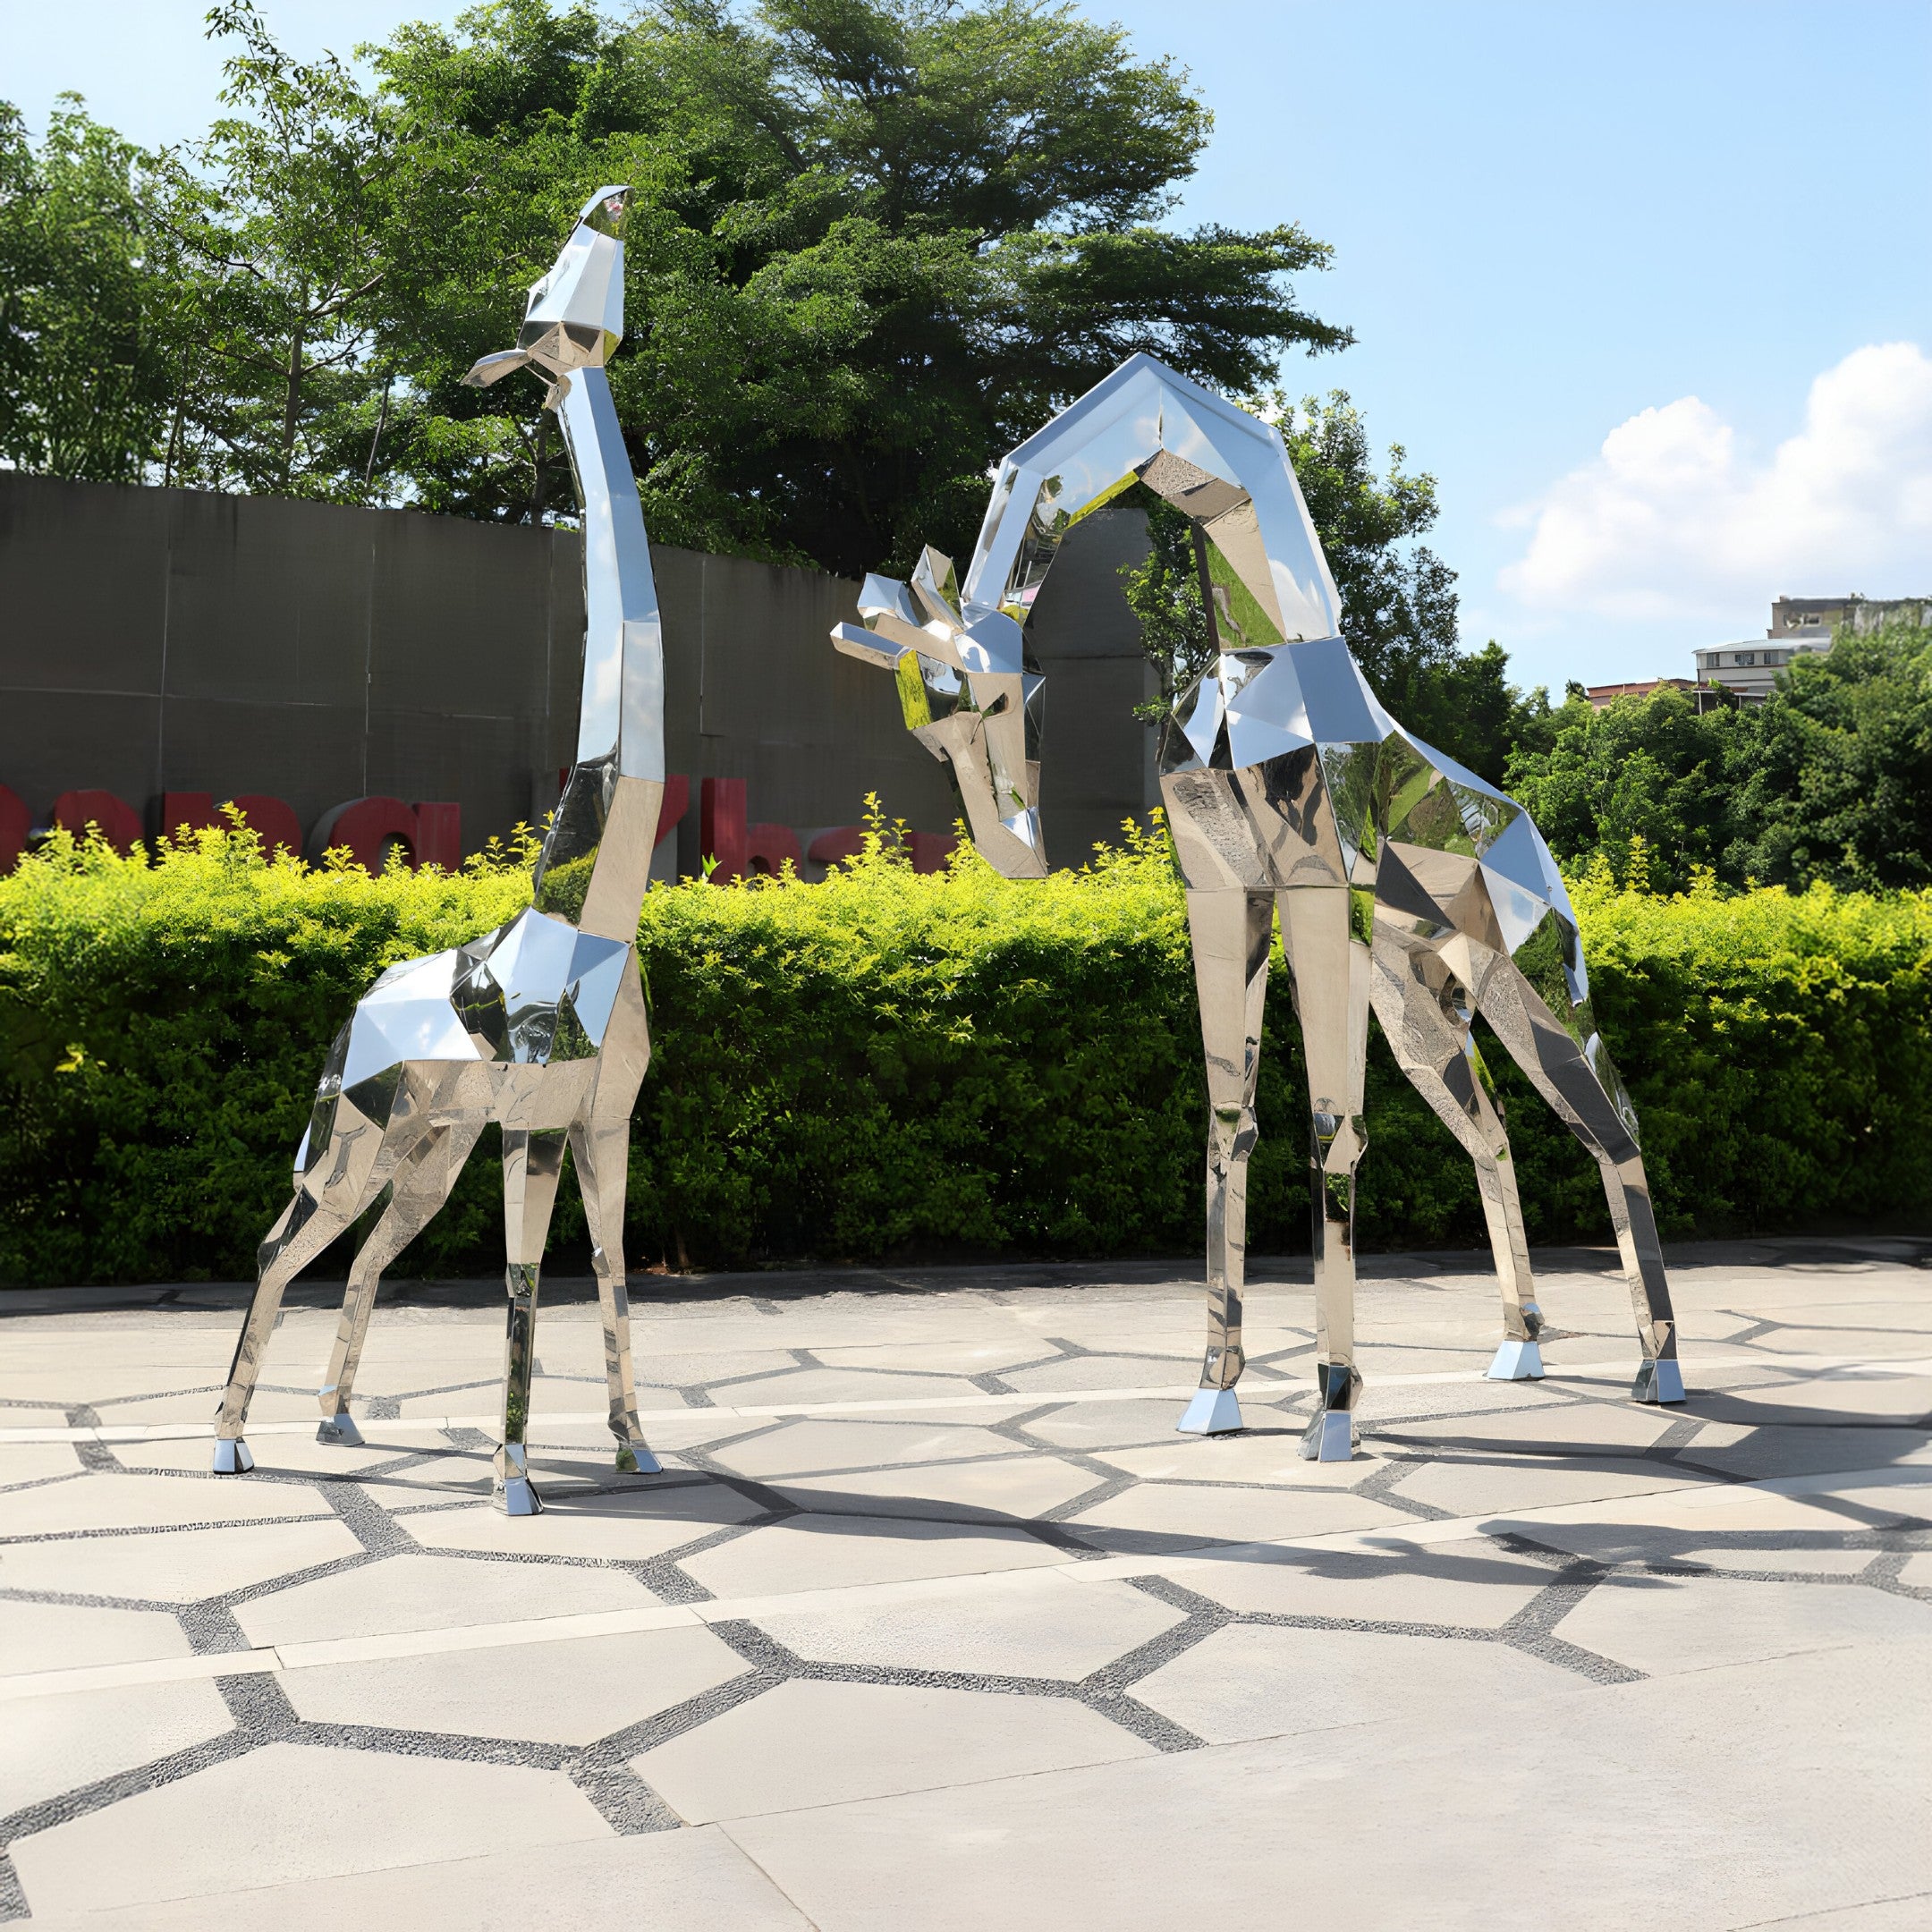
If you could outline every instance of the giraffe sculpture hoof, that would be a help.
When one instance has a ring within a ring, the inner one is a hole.
[[[1532,1340],[1505,1339],[1499,1347],[1487,1372],[1487,1379],[1505,1381],[1542,1378],[1546,1373],[1538,1341]]]
[[[638,1474],[653,1474],[661,1472],[662,1464],[643,1441],[619,1442],[615,1453],[615,1468],[619,1473]]]
[[[1241,1430],[1243,1424],[1237,1396],[1233,1388],[1216,1389],[1201,1388],[1193,1396],[1176,1428],[1179,1432],[1209,1435],[1229,1434]]]
[[[1686,1400],[1680,1363],[1675,1358],[1665,1359],[1648,1359],[1641,1363],[1631,1389],[1631,1399],[1639,1402],[1662,1404],[1680,1403]]]
[[[357,1425],[347,1413],[343,1412],[324,1418],[318,1428],[316,1439],[318,1443],[352,1447],[364,1446],[364,1439]]]
[[[531,1516],[542,1512],[543,1505],[534,1487],[527,1477],[518,1477],[497,1482],[494,1490],[492,1501],[499,1511],[513,1517]]]
[[[1302,1458],[1324,1462],[1345,1462],[1352,1459],[1355,1443],[1353,1419],[1350,1411],[1331,1410],[1318,1411],[1303,1435],[1299,1452]]]
[[[216,1441],[212,1468],[213,1472],[218,1474],[245,1473],[253,1470],[255,1462],[244,1440],[238,1438],[219,1438]]]

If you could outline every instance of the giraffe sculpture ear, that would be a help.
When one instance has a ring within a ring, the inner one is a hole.
[[[841,653],[895,672],[902,648],[896,644],[878,640],[869,630],[841,622],[832,631],[832,642]]]
[[[519,349],[487,355],[479,360],[461,380],[464,386],[483,387],[490,386],[514,371],[530,364],[531,358],[525,351]]]

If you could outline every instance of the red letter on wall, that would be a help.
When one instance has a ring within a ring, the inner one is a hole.
[[[461,808],[457,802],[418,802],[414,811],[417,831],[412,845],[415,865],[435,864],[446,872],[454,873],[462,869]]]
[[[318,861],[330,848],[347,847],[353,860],[373,877],[382,873],[385,846],[394,838],[408,845],[412,862],[416,853],[417,823],[415,815],[402,801],[384,795],[355,800],[324,815],[311,832],[308,845],[311,859]]]
[[[31,826],[31,817],[23,801],[9,788],[0,784],[0,873],[11,871],[24,851]]]
[[[700,849],[703,855],[716,857],[716,864],[708,877],[716,883],[723,884],[743,876],[749,868],[749,837],[746,821],[746,780],[705,778],[700,787]]]
[[[242,811],[250,827],[258,835],[265,856],[272,856],[279,847],[300,858],[303,848],[300,824],[292,809],[278,798],[259,794],[241,794],[229,801]],[[169,792],[163,795],[160,832],[165,836],[173,836],[184,824],[191,829],[225,829],[229,822],[208,793]]]
[[[110,846],[125,856],[141,844],[142,828],[139,815],[115,794],[103,790],[85,789],[64,792],[54,803],[52,822],[80,837],[89,823],[97,825]]]
[[[414,809],[391,796],[371,796],[336,808],[319,820],[309,835],[309,854],[316,861],[329,849],[346,846],[355,861],[374,877],[381,873],[385,849],[393,841],[401,841],[408,850],[412,868],[432,862],[452,872],[461,868],[460,806],[454,803],[419,803]]]

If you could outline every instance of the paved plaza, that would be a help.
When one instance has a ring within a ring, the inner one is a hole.
[[[211,1478],[209,1416],[242,1304],[234,1289],[13,1295],[0,1325],[0,1915],[37,1926],[339,1932],[342,1927],[866,1932],[999,1928],[1704,1928],[1900,1932],[1932,1925],[1932,1241],[1706,1245],[1673,1257],[1690,1402],[1664,1411],[1624,1400],[1636,1358],[1627,1295],[1606,1252],[1540,1256],[1548,1379],[1505,1385],[1481,1378],[1499,1330],[1494,1285],[1473,1255],[1374,1261],[1362,1287],[1363,1440],[1352,1464],[1299,1460],[1314,1342],[1305,1264],[1256,1269],[1241,1436],[1178,1436],[1204,1320],[1188,1270],[1148,1266],[863,1271],[637,1283],[637,1358],[657,1478],[611,1471],[595,1305],[564,1282],[539,1319],[532,1462],[550,1507],[511,1521],[487,1504],[502,1315],[480,1291],[406,1288],[377,1314],[355,1402],[365,1448],[317,1445],[314,1391],[334,1329],[326,1285],[298,1292],[273,1343],[249,1433],[255,1474]]]

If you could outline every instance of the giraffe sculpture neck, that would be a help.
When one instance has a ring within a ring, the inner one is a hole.
[[[536,869],[534,886],[538,908],[574,914],[580,930],[628,942],[634,940],[657,835],[664,778],[664,667],[660,617],[641,506],[603,368],[592,366],[570,373],[555,407],[582,500],[586,627],[577,755]]]

